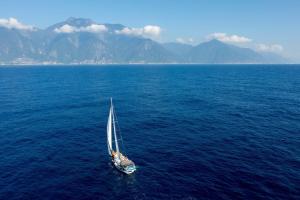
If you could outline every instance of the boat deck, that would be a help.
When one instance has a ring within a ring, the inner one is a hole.
[[[132,161],[125,156],[121,153],[119,153],[120,155],[120,159],[121,163],[119,163],[123,166],[129,166],[134,164],[133,161]],[[112,156],[114,160],[115,158],[117,155],[118,154],[114,151],[112,151]]]

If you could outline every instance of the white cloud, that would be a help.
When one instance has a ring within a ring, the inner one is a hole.
[[[283,47],[281,45],[277,44],[266,44],[253,42],[252,39],[243,36],[233,35],[229,35],[225,33],[212,33],[207,36],[207,39],[217,39],[223,42],[234,43],[240,44],[241,45],[245,47],[245,46],[261,52],[268,52],[279,53],[283,51]]]
[[[283,47],[281,45],[277,44],[265,45],[267,44],[257,44],[256,47],[258,51],[267,52],[271,52],[278,53],[282,51],[283,51]]]
[[[243,36],[233,35],[229,35],[225,33],[212,33],[207,36],[207,39],[217,39],[223,42],[236,43],[244,43],[251,42],[252,40],[248,38]]]
[[[149,25],[148,25],[141,28],[132,28],[126,27],[121,30],[117,30],[115,31],[117,34],[132,35],[146,37],[152,38],[156,38],[160,36],[162,30],[161,29],[159,26]]]
[[[134,28],[130,28],[126,27],[121,30],[116,30],[115,32],[118,34],[133,35],[142,35],[143,32],[142,29]]]
[[[99,32],[103,32],[107,31],[107,27],[105,25],[93,24],[89,26],[83,28],[83,30],[89,32],[93,32],[97,33]]]
[[[183,44],[193,44],[195,42],[193,38],[185,38],[187,39],[183,38],[176,38],[176,42]]]
[[[87,32],[98,33],[107,31],[107,27],[105,25],[93,24],[90,25],[85,27],[76,27],[66,24],[58,28],[56,28],[53,30],[57,33],[66,33],[83,32]]]
[[[33,31],[34,29],[34,27],[29,25],[27,25],[20,23],[17,19],[13,18],[8,18],[10,19],[0,19],[0,26],[11,29],[28,30]]]
[[[147,35],[157,37],[159,36],[161,32],[161,28],[158,26],[148,25],[144,27],[143,30],[144,34]]]
[[[67,24],[65,25],[64,25],[59,28],[55,28],[55,30],[54,31],[58,33],[70,33],[75,32],[75,27],[71,26]]]

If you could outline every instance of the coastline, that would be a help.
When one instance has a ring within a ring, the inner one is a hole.
[[[129,66],[148,65],[156,66],[163,65],[169,65],[173,66],[180,65],[187,65],[191,66],[200,65],[300,65],[300,63],[51,63],[47,64],[43,63],[17,64],[6,63],[2,63],[1,62],[0,67],[13,66],[120,66],[118,65]]]

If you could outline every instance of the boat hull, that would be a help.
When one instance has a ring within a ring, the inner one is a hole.
[[[129,169],[123,168],[120,164],[113,160],[112,161],[113,163],[116,168],[120,171],[128,175],[131,174],[136,171],[136,169],[135,165]]]

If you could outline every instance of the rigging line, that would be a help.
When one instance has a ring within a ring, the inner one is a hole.
[[[120,138],[121,140],[122,146],[125,152],[123,153],[127,152],[125,146],[123,142],[123,140],[120,127],[118,122],[117,115],[115,109],[114,110],[114,115],[116,124],[119,131]]]

